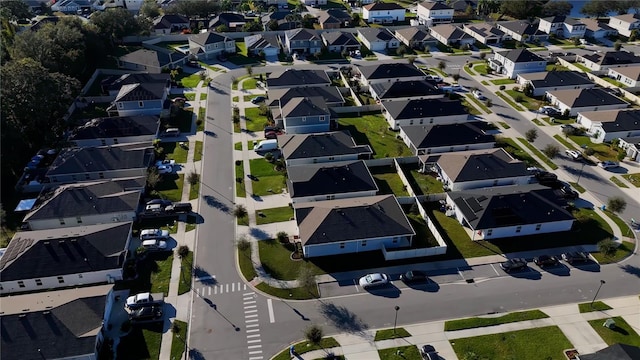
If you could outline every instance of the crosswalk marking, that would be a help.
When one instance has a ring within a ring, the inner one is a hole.
[[[243,291],[247,291],[247,284],[243,284],[242,282],[232,282],[234,283],[220,284],[210,285],[206,285],[201,283],[196,285],[194,290],[198,295],[207,296]],[[255,304],[255,298],[256,297],[252,296],[249,298],[242,297],[244,301],[251,301],[252,304]]]
[[[247,350],[249,350],[248,354],[250,355],[249,360],[261,360],[263,356],[257,357],[250,356],[252,355],[262,354],[262,347],[261,342],[259,318],[257,306],[256,295],[254,292],[245,292],[243,295],[243,303],[245,322],[245,327],[247,335]],[[234,283],[231,288],[234,292]],[[238,290],[240,290],[240,284],[238,284]]]

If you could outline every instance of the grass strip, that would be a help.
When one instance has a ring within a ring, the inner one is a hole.
[[[615,176],[611,176],[613,177],[610,177],[610,180],[619,187],[622,188],[628,188],[628,186],[623,182]]]
[[[238,159],[235,163],[235,171],[236,193],[236,197],[246,197],[246,190],[244,184],[244,172],[243,161]]]
[[[531,144],[530,142],[526,141],[526,139],[522,138],[518,138],[519,141],[524,145],[549,167],[554,170],[558,169],[558,166],[554,163],[545,155]]]
[[[171,349],[171,359],[181,359],[184,351],[186,347],[186,339],[188,327],[188,323],[178,320],[174,320],[173,322],[174,330],[177,326],[177,331],[173,330],[173,337]]]
[[[612,318],[615,322],[615,328],[611,329],[603,326],[605,319],[592,320],[588,322],[608,345],[618,344],[617,343],[635,346],[640,346],[640,337],[636,332],[633,327],[628,324],[622,317],[614,317]]]
[[[398,338],[410,337],[411,335],[407,330],[401,327],[397,327],[399,328],[392,329],[388,329],[378,330],[375,335],[374,341],[379,341]]]
[[[485,104],[481,102],[470,94],[466,94],[465,96],[475,104],[488,114],[491,114],[492,112]]]
[[[593,302],[593,304],[589,303],[582,303],[578,304],[580,313],[586,313],[590,312],[599,311],[611,310],[613,308],[606,304],[601,301],[595,301],[597,302]]]
[[[615,253],[608,256],[600,252],[591,253],[592,256],[597,260],[599,264],[607,264],[616,263],[630,256],[633,252],[634,248],[634,242],[623,241],[617,248]]]
[[[510,313],[499,317],[484,318],[476,317],[447,321],[445,323],[445,331],[453,331],[474,328],[491,326],[529,320],[548,318],[550,316],[539,310],[533,310],[529,311],[526,311]]]
[[[499,123],[504,129],[508,129],[512,127],[505,122],[499,122]]]
[[[322,339],[319,345],[312,345],[307,341],[299,342],[294,345],[294,349],[297,354],[301,355],[308,352],[321,349],[326,350],[336,347],[339,347],[340,345],[333,337],[327,337]],[[282,351],[272,358],[272,360],[290,360],[291,358],[289,347],[288,347]]]
[[[569,149],[576,150],[578,149],[573,145],[571,144],[560,135],[554,135],[553,137],[559,142]]]
[[[202,158],[203,146],[203,142],[201,141],[196,141],[194,151],[194,161],[200,161]]]
[[[193,268],[193,251],[189,251],[187,255],[181,259],[181,269],[179,286],[178,291],[178,295],[184,294],[190,291],[191,287],[192,274]]]
[[[405,346],[393,348],[389,348],[383,349],[378,350],[378,355],[380,359],[385,359],[392,360],[390,359],[418,360],[422,358],[416,345],[410,345],[409,346]]]
[[[499,97],[504,101],[507,103],[516,110],[519,111],[524,111],[524,109],[520,106],[514,102],[514,101],[504,94],[501,92],[499,91],[495,94]]]

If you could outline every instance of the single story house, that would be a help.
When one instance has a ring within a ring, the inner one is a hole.
[[[116,97],[124,85],[159,83],[161,83],[168,95],[171,85],[171,76],[167,73],[156,74],[146,73],[126,73],[128,74],[108,76],[102,80],[100,84],[102,93],[108,94],[110,96]]]
[[[329,32],[323,32],[321,35],[323,42],[327,49],[331,52],[335,52],[339,53],[360,50],[361,45],[353,33],[340,31],[333,31]]]
[[[142,115],[157,116],[164,116],[169,110],[171,102],[168,99],[170,88],[167,83],[158,81],[147,82],[122,85],[119,90],[113,102],[107,109],[108,116],[138,116]]]
[[[73,129],[67,140],[71,144],[76,147],[89,147],[115,145],[124,143],[151,142],[158,136],[160,125],[160,120],[158,116],[154,116],[140,115],[142,116],[96,118],[88,121],[83,125]]]
[[[319,97],[297,97],[289,99],[286,103],[280,102],[280,108],[273,112],[273,118],[276,126],[283,129],[289,134],[300,134],[324,132],[330,131],[333,127],[331,121],[331,114],[323,98]]]
[[[191,35],[188,40],[189,44],[189,53],[201,60],[208,60],[213,59],[222,54],[236,54],[236,45],[235,40],[226,36],[212,32],[205,32],[199,34]]]
[[[13,237],[0,261],[0,295],[37,291],[45,291],[56,288],[104,283],[112,283],[123,278],[123,268],[131,238],[132,222],[127,222],[42,230],[17,232]]]
[[[302,70],[290,68],[284,69],[286,70],[271,73],[267,76],[266,83],[268,90],[275,89],[298,87],[331,86],[331,80],[325,70]]]
[[[118,67],[135,71],[146,71],[152,73],[161,73],[165,69],[174,69],[184,66],[188,57],[180,52],[168,50],[164,51],[159,49],[158,50],[140,49],[125,55],[118,58]]]
[[[238,13],[222,12],[215,17],[210,20],[209,25],[209,31],[216,31],[218,27],[225,26],[229,32],[238,32],[243,30],[244,25],[250,21],[242,14]]]
[[[487,149],[492,149],[495,145],[495,137],[485,133],[484,129],[487,124],[483,122],[467,122],[441,125],[424,125],[400,126],[400,137],[410,149],[413,154],[417,156],[427,154]]]
[[[489,65],[496,72],[504,74],[511,79],[515,79],[519,74],[541,72],[546,71],[547,61],[543,58],[532,52],[525,49],[515,49],[495,53],[493,58],[489,59]]]
[[[640,136],[636,136],[634,137],[623,137],[619,138],[618,147],[624,150],[627,157],[632,161],[640,162]]]
[[[362,18],[368,22],[368,23],[383,24],[391,23],[405,20],[405,15],[406,9],[402,6],[396,3],[374,2],[374,3],[366,5],[362,7]]]
[[[335,131],[334,132],[307,134],[285,134],[278,136],[278,146],[285,161],[287,167],[307,164],[324,163],[338,161],[345,161],[363,159],[368,159],[373,155],[373,151],[369,145],[356,145],[355,141],[348,131]]]
[[[619,138],[631,138],[640,136],[640,110],[636,109],[624,109],[624,110],[590,111],[580,112],[575,122],[585,129],[595,143],[610,142]]]
[[[156,35],[171,34],[169,33],[180,32],[186,29],[190,29],[190,21],[188,18],[178,14],[165,14],[154,20],[153,24],[154,31]]]
[[[440,24],[442,25],[437,25],[430,28],[430,35],[435,39],[444,45],[458,47],[466,45],[471,45],[475,43],[475,38],[470,35],[457,26],[452,24]]]
[[[390,101],[382,102],[383,114],[388,123],[390,128],[394,130],[399,130],[400,126],[416,125],[443,124],[462,123],[468,120],[469,115],[466,109],[459,100],[439,99],[422,99],[420,100]]]
[[[390,83],[398,81],[419,81],[426,80],[426,76],[423,71],[416,67],[415,65],[406,63],[380,63],[382,64],[366,65],[359,66],[355,68],[359,74],[361,82],[363,86],[370,86],[377,83]]]
[[[394,195],[379,195],[373,196],[341,199],[294,204],[294,213],[299,232],[299,236],[305,258],[354,253],[404,247],[410,247],[416,233]]]
[[[431,27],[432,25],[453,23],[454,9],[449,6],[444,2],[438,1],[425,1],[418,4],[417,9],[417,16],[419,24]]]
[[[434,38],[430,36],[428,31],[417,27],[408,27],[410,28],[399,29],[395,30],[395,37],[402,43],[408,47],[412,49],[424,49],[430,46],[435,46],[437,42]]]
[[[582,89],[560,90],[547,92],[546,96],[552,105],[558,107],[562,113],[568,109],[570,116],[577,116],[579,112],[611,110],[628,108],[629,104],[621,99],[599,88],[592,88],[590,89]]]
[[[399,47],[399,42],[388,29],[384,28],[358,28],[357,33],[358,33],[358,37],[362,43],[364,45],[370,50],[379,52],[384,51],[387,49],[395,49]]]
[[[407,81],[384,82],[379,82],[371,84],[369,88],[372,97],[377,100],[382,101],[387,101],[429,99],[443,98],[445,94],[434,82],[423,80],[405,80]]]
[[[346,161],[301,165],[287,167],[287,187],[293,203],[319,201],[376,195],[379,189],[372,175],[363,160]]]
[[[580,72],[570,71],[544,71],[546,72],[524,73],[518,74],[517,81],[522,87],[527,84],[531,84],[534,96],[541,96],[550,91],[573,89],[585,89],[595,87],[595,84]]]
[[[503,37],[505,34],[504,32],[493,25],[486,23],[472,23],[468,24],[463,24],[463,31],[474,38],[477,41],[485,45],[490,44],[498,44],[502,42]]]
[[[632,53],[625,51],[609,51],[607,52],[595,52],[591,54],[579,55],[576,56],[577,62],[582,64],[592,72],[605,74],[608,69],[613,68],[633,66],[640,66],[640,57]]]
[[[448,206],[455,212],[455,217],[470,233],[472,241],[496,239],[501,238],[516,238],[521,236],[570,231],[573,225],[574,218],[570,212],[565,209],[566,202],[558,196],[553,189],[536,184],[529,185],[507,186],[494,187],[448,192],[446,201]]]
[[[608,75],[609,77],[618,81],[628,87],[636,87],[640,86],[640,64],[637,66],[626,67],[610,68],[608,71]]]
[[[610,17],[608,25],[617,31],[621,35],[628,37],[630,37],[632,31],[635,30],[640,29],[640,14],[636,14],[629,13],[625,14],[613,16]]]

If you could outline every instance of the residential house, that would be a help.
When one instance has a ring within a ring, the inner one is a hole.
[[[640,63],[638,66],[626,67],[610,68],[608,71],[608,75],[609,77],[618,81],[623,84],[627,87],[638,87],[640,84]]]
[[[486,133],[483,129],[487,128],[487,122],[470,122],[439,125],[424,125],[400,126],[400,137],[410,149],[413,154],[417,156],[427,154],[486,149],[492,149],[495,145],[495,137]]]
[[[353,34],[354,33],[339,31],[331,31],[329,32],[323,32],[321,35],[324,44],[329,51],[339,53],[355,51],[360,49],[361,45],[360,43]]]
[[[83,125],[73,129],[67,140],[72,146],[79,147],[90,147],[123,144],[121,143],[151,142],[157,137],[160,125],[160,121],[158,116],[143,116],[125,117],[114,117],[96,118],[88,121]]]
[[[618,31],[619,34],[627,37],[631,37],[631,32],[640,28],[640,14],[632,14],[627,14],[612,16],[609,19],[609,26]]]
[[[287,8],[288,6],[287,0],[266,0],[265,3],[267,7],[270,7],[271,5],[275,5],[279,8]]]
[[[373,153],[372,148],[368,145],[357,145],[348,131],[333,131],[335,132],[307,134],[285,134],[278,136],[278,147],[280,148],[281,154],[286,163],[287,167],[306,164],[323,163],[337,161],[345,161],[363,159],[369,159]]]
[[[154,20],[154,26],[153,26],[155,34],[158,35],[168,34],[176,32],[180,32],[186,29],[190,29],[190,20],[182,15],[174,14],[166,14]]]
[[[266,82],[268,90],[285,88],[300,87],[331,86],[331,81],[325,70],[301,70],[288,68],[278,72],[273,72],[268,75]]]
[[[229,54],[236,54],[236,47],[235,40],[223,35],[212,32],[205,32],[198,34],[189,36],[189,53],[197,57],[198,59],[205,60],[213,59],[224,53]]]
[[[300,97],[292,98],[285,103],[280,102],[280,108],[273,112],[273,118],[276,126],[283,129],[289,134],[301,134],[323,132],[329,131],[333,128],[331,120],[331,114],[322,97]]]
[[[554,35],[559,37],[563,37],[563,23],[567,17],[562,15],[552,16],[548,17],[540,18],[537,29],[550,35]]]
[[[558,37],[567,39],[574,38],[584,38],[587,25],[580,19],[576,19],[565,16],[551,16],[549,17],[541,18],[538,25],[538,30],[550,35],[554,35]]]
[[[226,27],[227,31],[231,32],[235,32],[242,31],[245,24],[249,22],[244,15],[239,13],[234,13],[224,12],[217,15],[217,16],[210,20],[209,25],[209,31],[217,31],[219,27]]]
[[[527,166],[524,162],[515,159],[502,148],[486,149],[420,155],[419,160],[425,170],[433,167],[436,173],[442,180],[444,188],[451,191],[457,191],[489,187],[512,185],[527,185],[531,178],[531,173],[527,170]]]
[[[150,82],[127,84],[121,86],[113,102],[107,109],[110,116],[127,116],[150,115],[159,115],[162,117],[168,110],[170,106],[170,102],[168,99],[168,94],[170,90],[166,83],[158,81]]]
[[[640,347],[621,343],[616,343],[605,348],[589,354],[580,355],[580,360],[605,360],[609,359],[622,360],[632,360],[640,358]]]
[[[640,136],[640,110],[636,109],[629,109],[621,110],[598,111],[585,111],[578,114],[576,121],[581,127],[585,128],[593,142],[598,143],[609,143],[618,138],[632,138]]]
[[[537,23],[531,23],[525,20],[516,20],[497,23],[497,27],[505,33],[502,40],[507,40],[511,39],[522,42],[542,41],[547,40],[549,35],[544,32],[539,30]]]
[[[466,109],[459,100],[439,99],[422,99],[418,100],[398,101],[391,101],[381,102],[383,114],[391,129],[398,130],[401,126],[416,125],[443,124],[461,123],[467,121],[469,115]]]
[[[518,74],[517,81],[521,86],[525,86],[527,84],[531,84],[534,96],[541,96],[550,91],[573,89],[584,89],[596,87],[594,86],[596,85],[580,72],[570,71],[544,71],[546,72],[524,73]]]
[[[496,72],[504,74],[511,79],[515,79],[519,74],[541,72],[546,71],[547,60],[530,51],[525,49],[514,49],[495,53],[493,58],[489,58],[489,65]]]
[[[446,46],[450,46],[459,47],[466,45],[470,46],[475,43],[475,38],[468,34],[459,27],[455,25],[449,24],[440,24],[442,25],[437,25],[430,28],[430,35],[438,41]]]
[[[144,0],[113,0],[115,1],[109,3],[109,5],[113,4],[113,7],[123,8],[135,13],[137,13],[141,8],[144,2]]]
[[[580,20],[586,27],[585,33],[585,37],[592,38],[598,40],[610,36],[616,36],[618,33],[618,31],[611,27],[606,23],[600,22],[596,19],[590,18],[581,18]]]
[[[345,101],[344,98],[337,87],[333,86],[329,86],[325,87],[304,87],[282,88],[269,90],[267,103],[270,108],[274,111],[281,108],[281,104],[285,104],[294,98],[311,98],[320,97],[326,106],[330,108],[343,106]]]
[[[574,218],[570,212],[565,209],[566,201],[560,198],[553,189],[536,184],[495,187],[448,192],[446,201],[448,206],[452,208],[455,213],[455,217],[470,233],[471,241],[487,240],[502,238],[514,238],[528,235],[552,233],[570,231],[573,225]]]
[[[621,99],[599,88],[592,88],[590,89],[580,89],[560,90],[547,92],[546,96],[551,104],[559,108],[562,113],[569,109],[569,116],[577,116],[579,112],[611,110],[627,108],[629,104]]]
[[[0,295],[37,291],[45,291],[57,288],[105,283],[112,283],[123,278],[123,265],[126,258],[131,237],[132,223],[109,223],[97,225],[18,232],[14,235],[0,261]]]
[[[618,147],[624,151],[629,160],[637,162],[640,162],[640,136],[636,136],[634,137],[623,137],[619,138]]]
[[[323,29],[338,29],[342,27],[350,27],[351,21],[352,19],[350,15],[344,11],[340,9],[328,9],[319,13],[318,20],[319,25]]]
[[[406,81],[384,82],[373,83],[369,86],[369,90],[373,99],[381,101],[395,101],[402,100],[406,101],[410,100],[443,98],[445,94],[434,82],[423,80],[408,80]]]
[[[388,29],[384,28],[357,28],[358,36],[363,45],[365,45],[369,50],[374,51],[384,51],[387,49],[395,49],[399,47],[399,42]]]
[[[37,31],[44,27],[45,25],[50,24],[56,24],[60,21],[60,17],[56,16],[43,16],[43,17],[38,18],[36,23],[30,26],[29,29],[31,31]]]
[[[320,6],[327,5],[327,0],[301,0],[302,4],[306,5],[307,6],[316,7]]]
[[[379,189],[373,177],[363,160],[325,163],[292,166],[287,168],[287,187],[293,204],[299,203],[369,196],[375,196]]]
[[[253,35],[244,37],[245,45],[247,49],[247,53],[255,56],[259,56],[262,52],[265,57],[275,57],[280,53],[280,49],[278,41],[277,35],[270,33],[264,33]]]
[[[433,25],[451,23],[453,22],[454,9],[448,6],[446,3],[438,1],[425,1],[417,5],[417,16],[419,24],[431,27]]]
[[[105,335],[108,324],[119,327],[121,323],[111,324],[117,317],[126,318],[124,306],[116,301],[116,296],[122,299],[126,298],[128,290],[113,291],[113,285],[101,285],[46,292],[46,297],[41,293],[14,295],[4,300],[0,320],[2,324],[0,356],[3,360],[48,359],[98,359],[103,354],[114,351],[105,347]],[[121,309],[117,309],[116,305],[121,305]]]
[[[61,0],[56,2],[51,5],[51,11],[56,12],[61,12],[67,14],[74,14],[88,12],[92,9],[92,5],[90,1],[86,0]]]
[[[147,168],[151,165],[154,155],[154,151],[151,143],[135,143],[101,147],[81,148],[76,147],[63,149],[47,171],[46,176],[52,185],[107,179],[125,178],[142,176],[146,178]]]
[[[302,27],[301,26],[301,22],[293,18],[292,12],[288,10],[279,10],[262,16],[261,20],[264,26],[265,31],[282,30],[290,30]]]
[[[24,218],[23,223],[27,224],[30,230],[40,230],[121,222],[129,222],[135,220],[138,206],[145,187],[145,177],[140,177],[98,181],[64,185],[57,188],[43,190],[35,200],[33,206]]]
[[[294,204],[294,213],[299,232],[299,236],[305,258],[373,251],[411,246],[415,232],[394,195],[379,195],[374,196],[301,203]]]
[[[289,54],[297,53],[300,54],[315,54],[321,51],[322,47],[322,40],[315,32],[304,28],[285,31],[283,49]]]
[[[563,23],[563,37],[571,39],[574,38],[580,39],[584,38],[586,31],[586,25],[580,19],[570,18],[566,18]]]
[[[609,68],[615,68],[633,66],[640,66],[640,57],[632,53],[624,51],[610,51],[606,52],[595,52],[591,54],[579,55],[576,56],[576,61],[583,64],[591,73],[595,73],[599,75],[606,74]]]
[[[171,79],[170,74],[166,73],[157,74],[141,73],[128,73],[126,74],[109,76],[103,79],[100,84],[102,93],[107,94],[114,97],[118,95],[122,86],[129,85],[147,83],[159,83],[164,86],[168,93],[171,86]]]
[[[412,49],[417,49],[421,50],[433,45],[435,45],[437,41],[432,37],[430,36],[428,31],[415,27],[408,27],[410,28],[399,29],[395,31],[395,36],[400,42],[404,44],[408,47]]]
[[[466,33],[471,36],[477,41],[485,45],[489,44],[497,44],[501,43],[504,35],[504,32],[493,25],[486,23],[471,23],[467,24],[463,24],[462,30]]]
[[[402,6],[395,3],[376,2],[374,3],[363,6],[362,15],[363,19],[367,21],[368,23],[383,24],[391,23],[405,20],[405,15],[406,9]]]
[[[141,49],[122,56],[118,60],[118,67],[135,71],[145,71],[151,73],[160,73],[168,69],[174,69],[184,66],[188,57],[180,52],[168,50],[158,50]]]
[[[389,83],[399,81],[421,81],[426,79],[426,75],[418,68],[414,64],[399,63],[386,63],[360,66],[356,68],[360,75],[360,80],[363,86],[369,86],[376,83]]]

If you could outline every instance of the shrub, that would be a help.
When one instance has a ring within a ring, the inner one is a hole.
[[[177,253],[180,258],[183,258],[187,256],[190,250],[188,246],[184,245],[178,246]]]
[[[277,240],[281,243],[288,243],[289,241],[289,236],[286,232],[282,231],[281,231],[276,234],[276,236]]]
[[[506,86],[504,85],[500,85],[499,88],[499,90],[505,90],[506,88]]]
[[[244,251],[250,248],[251,245],[248,239],[244,236],[243,236],[239,238],[236,243],[236,247],[241,251]]]

